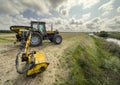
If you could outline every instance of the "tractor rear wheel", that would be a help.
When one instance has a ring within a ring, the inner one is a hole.
[[[56,44],[60,44],[62,41],[62,37],[59,35],[55,35],[53,39],[53,42]]]
[[[42,44],[42,38],[40,34],[39,33],[35,33],[35,31],[32,35],[30,45],[34,47]]]

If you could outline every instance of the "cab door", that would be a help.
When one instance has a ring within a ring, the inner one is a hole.
[[[46,35],[46,31],[45,24],[39,24],[38,27],[38,29],[42,34],[44,37]]]

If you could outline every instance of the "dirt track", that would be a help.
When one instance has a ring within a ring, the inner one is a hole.
[[[13,45],[13,43],[5,44],[0,44],[0,85],[53,85],[55,83],[59,82],[59,80],[58,76],[60,75],[64,75],[65,78],[65,76],[67,71],[63,71],[65,70],[59,67],[59,66],[61,62],[60,63],[60,59],[66,48],[70,46],[74,41],[73,41],[69,39],[66,39],[65,41],[64,39],[61,45],[54,45],[48,41],[45,41],[42,46],[38,47],[30,48],[30,51],[34,50],[39,51],[43,51],[47,57],[49,62],[50,62],[50,64],[45,72],[41,74],[39,74],[34,78],[26,78],[25,75],[21,75],[16,72],[15,66],[15,62],[16,54],[17,54],[19,49],[18,50],[18,46]],[[70,42],[68,41],[70,40]]]

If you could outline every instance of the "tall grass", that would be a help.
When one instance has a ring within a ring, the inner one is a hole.
[[[103,40],[94,38],[92,39],[89,37],[87,37],[87,42],[86,44],[84,40],[79,42],[79,43],[75,45],[77,46],[73,46],[69,47],[65,53],[64,57],[64,61],[66,65],[66,68],[69,69],[69,74],[67,80],[63,81],[65,82],[61,84],[63,85],[119,85],[120,83],[119,78],[120,80],[120,60],[118,55],[114,54],[108,50],[106,50],[106,46],[107,42],[106,41],[103,45]],[[86,45],[83,45],[83,41],[84,43]],[[92,40],[93,42],[90,41]],[[111,48],[114,49],[116,48]]]
[[[111,54],[116,56],[120,58],[120,48],[117,44],[110,42],[108,42],[102,39],[94,38],[96,42],[96,45],[102,48],[102,49],[107,51],[111,53]]]
[[[120,32],[110,32],[112,33],[108,33],[108,37],[118,39],[120,40]]]

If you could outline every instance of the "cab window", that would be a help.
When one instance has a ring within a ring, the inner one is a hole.
[[[38,30],[38,26],[37,28],[38,24],[34,24],[32,25],[33,29],[34,29]]]
[[[43,35],[45,35],[45,30],[44,25],[40,24],[38,27],[38,30],[42,32]]]

